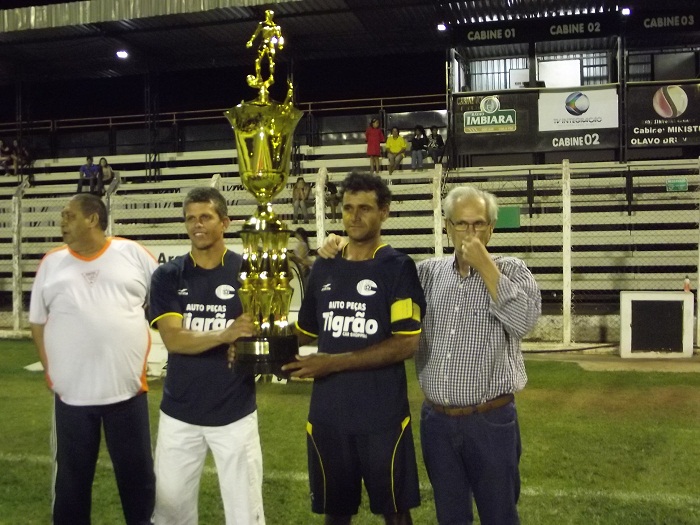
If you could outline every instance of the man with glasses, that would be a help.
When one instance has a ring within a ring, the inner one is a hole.
[[[435,258],[418,264],[418,273],[426,295],[427,309],[416,359],[419,382],[425,395],[421,416],[421,437],[423,456],[434,493],[438,522],[442,524],[473,523],[472,499],[476,501],[482,525],[506,525],[520,523],[517,510],[520,488],[519,463],[521,445],[514,393],[522,389],[527,379],[519,340],[535,325],[541,311],[541,298],[537,283],[522,260],[512,257],[490,255],[486,247],[492,235],[498,214],[498,205],[493,194],[466,186],[453,188],[446,197],[443,208],[448,235],[455,248],[454,256]]]
[[[473,499],[477,505],[482,525],[510,525],[519,523],[517,508],[520,490],[519,462],[521,445],[514,393],[523,389],[527,380],[520,344],[521,339],[535,324],[541,312],[541,299],[538,286],[524,262],[514,257],[490,255],[486,247],[493,233],[498,214],[498,205],[493,194],[467,186],[460,186],[449,192],[443,204],[447,233],[455,248],[454,255],[421,261],[417,267],[427,304],[416,360],[419,382],[425,395],[421,416],[421,441],[424,460],[433,488],[438,522],[442,524],[473,523]],[[318,253],[322,257],[332,256],[346,241],[330,236]]]

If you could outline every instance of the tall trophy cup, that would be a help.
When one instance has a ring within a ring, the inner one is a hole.
[[[254,319],[256,334],[252,337],[241,338],[236,341],[235,369],[243,373],[285,375],[279,368],[284,364],[293,360],[298,351],[297,340],[289,325],[288,317],[293,290],[289,282],[291,278],[286,248],[291,232],[272,210],[271,200],[284,188],[288,177],[294,130],[302,115],[292,104],[293,89],[290,82],[286,99],[282,105],[269,99],[268,88],[273,84],[275,50],[285,45],[280,28],[273,21],[273,12],[268,10],[247,44],[251,48],[256,38],[261,37],[255,64],[255,74],[247,77],[248,85],[258,90],[258,99],[242,103],[226,111],[226,115],[234,130],[241,179],[244,187],[254,196],[258,204],[256,213],[246,221],[241,232],[243,247],[243,262],[239,275],[241,286],[238,291],[245,313],[249,313]],[[262,67],[265,57],[268,65],[268,77],[263,80]]]

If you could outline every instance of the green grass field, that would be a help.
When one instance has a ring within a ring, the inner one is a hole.
[[[586,372],[575,364],[552,361],[528,360],[529,385],[517,398],[524,450],[521,464],[522,490],[520,509],[523,524],[545,525],[582,524],[640,525],[653,524],[700,524],[700,373]],[[0,525],[47,524],[50,519],[50,474],[49,441],[51,398],[42,374],[26,372],[22,367],[37,360],[32,346],[28,341],[0,341]],[[259,384],[258,399],[265,472],[264,493],[267,523],[271,525],[321,524],[323,520],[309,512],[304,427],[311,384],[305,383],[284,384]],[[94,525],[124,523],[108,456],[101,454],[93,494]],[[200,501],[200,524],[205,525],[223,524],[216,474],[210,461],[203,477]],[[417,525],[436,523],[430,485],[419,458],[423,504],[412,512]],[[422,398],[411,361],[408,365],[412,414],[417,419]],[[162,382],[151,381],[150,401],[154,439]],[[383,523],[363,508],[354,523],[375,524]],[[418,425],[415,421],[414,436],[418,440]]]

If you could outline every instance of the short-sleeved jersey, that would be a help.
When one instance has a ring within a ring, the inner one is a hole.
[[[310,275],[308,291],[302,302],[296,327],[301,331],[318,338],[319,351],[332,354],[363,349],[399,334],[419,334],[421,329],[421,316],[425,308],[425,301],[414,263],[410,258],[383,244],[376,252],[373,259],[365,261],[347,261],[340,254],[334,259],[320,259],[315,262]],[[385,429],[402,421],[409,413],[405,368],[403,362],[376,369],[341,372],[314,380],[309,417],[311,423],[328,424],[348,433],[367,433]]]
[[[158,264],[149,252],[136,242],[119,238],[108,238],[105,247],[93,257],[85,258],[63,246],[46,254],[38,268],[31,295],[29,321],[34,324],[44,325],[44,341],[48,363],[48,379],[53,389],[65,403],[77,406],[110,404],[126,400],[147,389],[145,372],[147,356],[150,348],[150,334],[144,311],[152,274]]]
[[[161,407],[164,413],[186,423],[205,426],[223,426],[238,420],[256,410],[254,377],[236,373],[228,364],[228,345],[223,344],[196,355],[169,353]],[[189,254],[177,257],[157,269],[153,276],[149,311],[152,326],[156,327],[159,319],[169,315],[179,316],[185,329],[197,331],[222,330],[243,313],[241,303],[236,291],[240,286],[238,279],[242,258],[234,252],[228,250],[223,256],[221,265],[213,269],[205,269],[197,266]]]

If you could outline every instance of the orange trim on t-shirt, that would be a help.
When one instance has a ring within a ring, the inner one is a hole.
[[[70,254],[80,260],[85,261],[92,261],[100,257],[107,249],[110,246],[112,238],[108,237],[104,246],[94,255],[90,257],[86,257],[79,254],[68,247],[68,250]]]
[[[45,372],[45,378],[48,388],[53,391],[53,381],[52,381],[49,373],[47,372]]]
[[[151,349],[151,340],[152,342],[151,334],[149,329],[147,329],[148,340],[147,347],[145,355],[141,378],[141,387],[140,392],[148,392],[149,389],[147,379],[147,369],[148,357],[150,353]]]
[[[142,244],[131,239],[125,238],[118,236],[113,236],[109,238],[112,239],[123,241],[127,241],[135,244],[138,246],[150,256],[153,260],[157,262],[157,260],[155,256],[144,246]]]
[[[68,249],[68,245],[63,245],[56,247],[49,250],[42,258],[37,268],[37,273],[39,268],[48,255],[49,255],[55,252]]]

